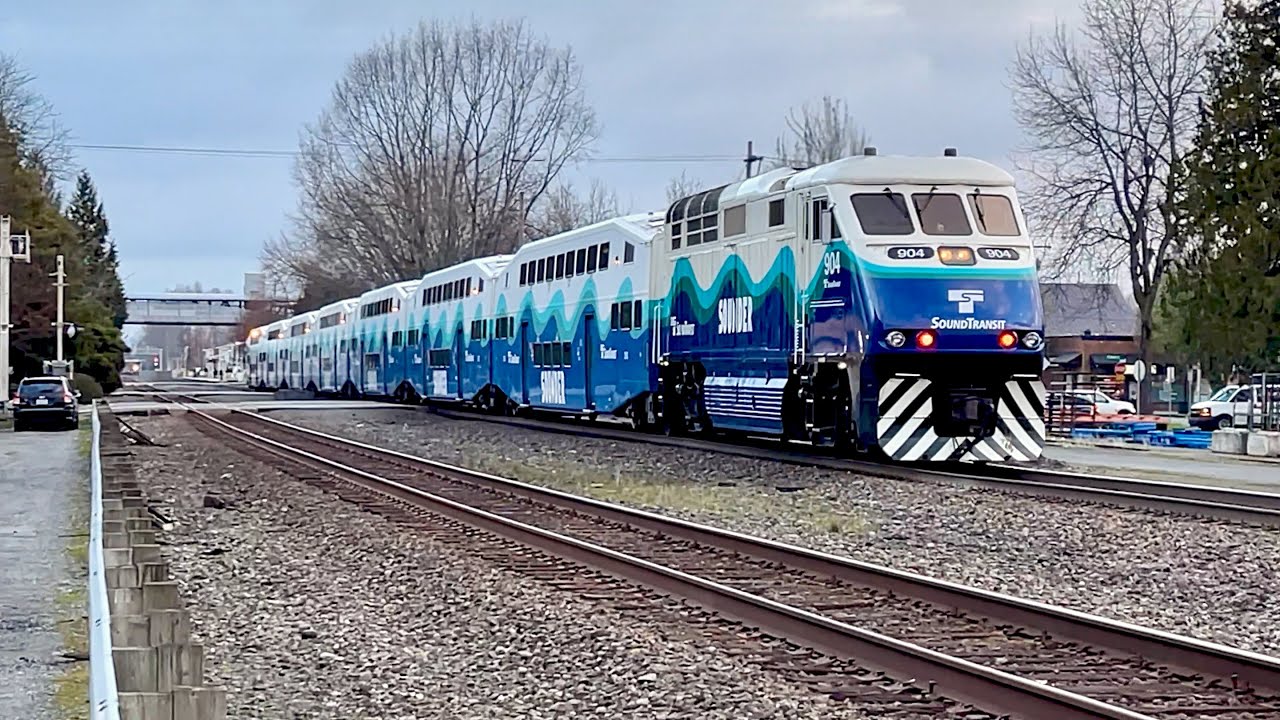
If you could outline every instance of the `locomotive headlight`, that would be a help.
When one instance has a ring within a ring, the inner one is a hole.
[[[1017,335],[1013,331],[1005,330],[998,335],[997,341],[1000,347],[1004,349],[1008,349],[1014,347],[1017,342]]]
[[[936,346],[937,336],[933,330],[920,330],[916,335],[916,344],[918,348],[928,350]]]
[[[1040,347],[1043,339],[1041,335],[1034,331],[1032,331],[1025,334],[1022,339],[1022,342],[1025,347],[1029,349],[1036,349]]]
[[[885,340],[888,345],[893,348],[900,348],[904,346],[907,340],[906,335],[902,332],[897,330],[893,330],[886,335]]]

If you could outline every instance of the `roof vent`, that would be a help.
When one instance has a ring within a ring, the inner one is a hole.
[[[957,157],[957,149],[952,147],[944,148],[944,157]]]
[[[864,156],[877,156],[877,149],[873,146],[865,146],[863,152]]]

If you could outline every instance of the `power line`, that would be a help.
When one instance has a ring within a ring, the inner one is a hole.
[[[299,151],[288,150],[209,147],[132,145],[124,144],[85,144],[69,144],[72,149],[92,151],[146,154],[216,157],[289,159],[299,156]],[[595,163],[678,163],[701,162],[736,162],[742,159],[735,155],[661,155],[605,156],[583,158],[580,162]]]

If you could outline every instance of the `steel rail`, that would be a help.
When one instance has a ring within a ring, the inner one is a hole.
[[[338,475],[374,491],[417,504],[439,514],[537,549],[655,589],[680,595],[718,613],[829,654],[847,657],[899,677],[928,679],[948,696],[991,712],[1010,713],[1029,718],[1052,718],[1064,720],[1152,720],[1150,716],[945,654],[736,589],[723,584],[444,498],[291,446],[235,426],[195,408],[188,408],[188,417],[195,417],[226,433],[286,459]]]
[[[1028,626],[1088,644],[1138,655],[1187,670],[1238,680],[1247,686],[1280,690],[1280,658],[1274,657],[982,589],[667,516],[476,471],[337,436],[244,410],[230,412],[290,432],[345,446],[473,483],[477,482],[525,498],[738,553],[841,579],[855,584],[872,586],[1016,625]]]
[[[643,433],[621,427],[588,426],[573,422],[541,423],[453,410],[434,410],[435,414],[448,418],[493,423],[551,433],[696,450],[916,482],[938,482],[1018,492],[1030,495],[1108,504],[1140,510],[1185,514],[1226,521],[1280,528],[1280,494],[1189,484],[1071,473],[998,464],[967,467],[959,472],[953,464],[946,469],[832,457],[786,448],[775,441],[751,438],[754,443],[772,442],[774,447],[721,442],[694,438],[677,438]],[[973,471],[980,467],[985,469],[983,474]]]

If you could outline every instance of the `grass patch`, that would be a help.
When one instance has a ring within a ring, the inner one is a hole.
[[[518,461],[486,457],[477,469],[487,472],[631,507],[703,514],[726,519],[775,517],[782,508],[790,510],[789,515],[813,530],[838,535],[860,534],[868,531],[868,522],[862,517],[833,511],[824,499],[812,492],[781,493],[771,488],[752,485],[717,486],[689,480],[679,481],[637,473],[625,473],[615,470],[612,477],[602,475],[598,469],[584,467],[571,462],[562,462],[551,465],[536,460]]]
[[[55,612],[64,652],[69,655],[82,657],[88,655],[87,584],[90,509],[86,490],[88,481],[88,458],[91,446],[91,430],[83,426],[79,430],[78,447],[81,457],[87,461],[80,464],[85,484],[76,484],[69,499],[69,516],[66,524],[64,552],[68,563],[70,577],[54,599]],[[54,701],[60,717],[66,720],[88,720],[89,666],[87,661],[77,660],[68,663],[63,671],[55,679]]]
[[[78,432],[77,439],[77,448],[81,458],[88,459],[92,449],[92,423],[81,422]]]
[[[54,681],[55,685],[54,702],[62,718],[66,720],[88,720],[89,714],[89,667],[87,662],[76,662],[73,666],[59,675]]]

